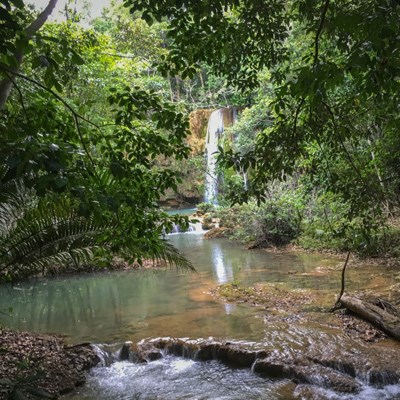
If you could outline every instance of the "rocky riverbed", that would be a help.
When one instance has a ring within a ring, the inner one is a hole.
[[[256,373],[262,376],[278,379],[288,379],[299,385],[310,385],[307,390],[315,390],[319,387],[332,390],[337,393],[348,394],[359,393],[365,385],[379,388],[385,385],[398,384],[400,377],[400,371],[398,363],[397,352],[390,349],[380,348],[379,353],[366,351],[363,345],[354,342],[351,349],[346,349],[343,343],[334,340],[334,336],[326,336],[327,342],[323,349],[320,342],[309,340],[306,346],[288,351],[272,347],[266,343],[259,343],[239,341],[218,341],[211,339],[198,339],[194,340],[173,338],[159,338],[144,340],[138,343],[132,354],[137,361],[142,362],[157,360],[168,354],[203,361],[216,360],[236,368],[250,368]],[[300,398],[319,398],[313,396]]]
[[[280,289],[273,285],[261,284],[253,286],[245,286],[234,283],[229,283],[218,286],[210,291],[210,294],[221,301],[231,303],[247,303],[256,307],[261,307],[267,311],[264,318],[269,322],[284,321],[288,322],[299,321],[319,322],[322,324],[340,328],[347,335],[356,340],[361,340],[365,342],[375,342],[388,337],[382,330],[376,328],[368,322],[361,319],[345,309],[338,310],[331,314],[328,307],[318,304],[318,300],[311,292],[303,291],[287,291]]]
[[[0,327],[0,400],[7,399],[14,390],[14,398],[22,399],[21,395],[29,398],[33,394],[48,394],[46,398],[57,397],[61,394],[69,392],[85,382],[85,372],[98,363],[99,359],[90,344],[84,344],[72,346],[67,346],[61,337],[14,331]]]

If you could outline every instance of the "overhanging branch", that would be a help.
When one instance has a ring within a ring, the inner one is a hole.
[[[318,62],[319,52],[319,41],[325,21],[326,16],[329,6],[330,0],[325,0],[320,19],[320,22],[316,33],[314,51],[314,61],[313,63],[315,67]]]
[[[59,101],[70,111],[74,121],[79,138],[85,152],[94,168],[94,172],[97,178],[100,179],[97,175],[96,170],[96,165],[87,147],[82,134],[80,124],[80,120],[84,121],[90,124],[100,130],[100,127],[89,120],[81,116],[60,96],[54,91],[41,83],[18,72],[16,72],[4,66],[0,65],[0,69],[7,73],[11,74],[34,84],[43,89],[51,94]]]
[[[29,26],[24,29],[23,34],[27,40],[30,40],[37,31],[41,29],[44,24],[53,11],[56,5],[58,0],[50,0],[47,6]],[[10,94],[13,83],[7,76],[0,83],[0,110],[3,108]],[[24,52],[17,49],[13,55],[15,62],[15,67],[9,69],[8,72],[15,74],[19,71],[24,57]]]

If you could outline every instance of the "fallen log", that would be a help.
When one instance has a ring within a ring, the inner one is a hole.
[[[368,301],[344,294],[340,300],[341,305],[351,311],[355,314],[368,321],[395,339],[400,340],[400,318],[372,303]]]

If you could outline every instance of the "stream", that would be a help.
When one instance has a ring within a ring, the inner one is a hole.
[[[318,351],[336,358],[357,357],[362,364],[385,351],[391,356],[397,357],[400,346],[389,339],[367,346],[348,338],[332,321],[332,316],[325,312],[334,302],[340,287],[340,271],[342,260],[316,254],[296,253],[270,253],[260,250],[246,251],[241,245],[222,239],[207,240],[200,234],[173,234],[169,238],[195,265],[198,273],[190,273],[173,270],[143,270],[70,276],[18,284],[14,287],[0,286],[1,309],[12,308],[12,318],[3,317],[4,324],[12,328],[48,333],[64,333],[67,342],[120,343],[128,340],[137,343],[143,338],[164,336],[194,338],[215,338],[223,340],[242,340],[262,343],[288,357],[304,352]],[[362,388],[357,395],[342,395],[330,390],[309,385],[295,385],[291,380],[263,378],[249,369],[233,369],[215,360],[201,362],[194,359],[165,354],[161,359],[143,364],[117,360],[109,366],[102,365],[93,369],[89,374],[87,383],[68,399],[117,399],[292,399],[296,398],[335,399],[400,399],[400,385],[382,381],[380,385],[370,386],[368,377],[363,377],[361,372],[355,376]],[[245,304],[227,304],[216,300],[208,292],[217,285],[229,282],[238,282],[245,285],[269,282],[271,290],[309,293],[315,300],[312,306],[304,305],[305,319],[269,320],[270,310]],[[395,275],[367,265],[361,269],[349,269],[346,284],[349,291],[371,288],[383,291],[395,283]]]

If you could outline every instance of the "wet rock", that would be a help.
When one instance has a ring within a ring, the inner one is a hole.
[[[286,365],[280,361],[264,359],[259,359],[254,362],[253,371],[260,374],[273,378],[290,378],[290,373]]]
[[[359,386],[353,378],[346,375],[325,367],[313,365],[300,365],[277,359],[265,359],[257,359],[253,367],[254,372],[270,377],[283,379],[284,378],[292,379],[294,382],[302,384],[312,384],[328,388],[341,393],[354,393],[359,391]]]
[[[212,340],[197,340],[193,341],[189,340],[168,338],[158,338],[156,339],[144,340],[138,343],[137,348],[137,354],[140,359],[145,360],[149,358],[149,354],[162,352],[176,356],[189,358],[202,361],[212,360],[216,360],[235,367],[244,367],[251,368],[255,360],[260,357],[266,357],[270,352],[256,348],[252,348],[252,343],[248,344],[249,349],[241,343],[229,342],[220,342]]]
[[[398,384],[400,381],[400,376],[398,371],[390,370],[380,370],[372,369],[368,372],[367,377],[368,383],[373,386],[380,387],[384,387],[382,386],[389,385]]]
[[[146,343],[142,341],[138,344],[137,349],[135,353],[135,357],[138,363],[139,362],[143,362],[154,361],[163,357],[162,353],[160,349],[155,347],[154,345],[150,343]]]
[[[319,388],[308,385],[298,385],[295,390],[294,393],[295,398],[311,400],[331,400],[332,398],[331,394],[324,394]]]
[[[398,384],[400,380],[400,365],[398,361],[399,347],[394,343],[390,345],[370,344],[366,345],[363,341],[348,340],[343,337],[334,335],[330,335],[321,341],[318,337],[314,337],[310,340],[304,355],[312,364],[318,364],[354,378],[355,377],[365,384],[377,387],[381,387],[390,384]]]
[[[118,356],[119,360],[123,361],[128,360],[130,359],[131,347],[131,342],[125,342],[122,346],[118,353]]]
[[[333,370],[329,368],[313,365],[309,366],[291,366],[290,371],[294,380],[299,383],[307,383],[312,384],[330,389],[340,393],[356,393],[360,390],[360,386],[358,384],[352,377]]]
[[[196,359],[200,361],[205,361],[212,360],[216,358],[216,353],[215,355],[216,350],[216,346],[212,344],[205,344],[205,345],[201,347],[198,351],[196,355]]]
[[[314,363],[333,369],[346,374],[352,377],[356,377],[356,368],[354,364],[350,361],[348,360],[344,360],[325,358],[320,356],[320,358],[312,357],[308,357],[308,359]]]
[[[185,354],[185,347],[183,342],[179,341],[174,341],[169,344],[170,345],[167,344],[166,346],[168,353],[179,357],[183,357]],[[189,347],[188,345],[187,350]]]
[[[216,348],[216,359],[224,363],[238,367],[244,367],[251,368],[257,356],[256,352],[250,350],[242,349],[236,346],[222,345]]]
[[[296,337],[298,348],[289,350],[283,348],[279,350],[279,345],[272,348],[270,344],[239,341],[219,341],[212,339],[202,339],[190,340],[186,338],[159,338],[143,340],[137,344],[136,352],[138,359],[143,362],[162,357],[168,354],[200,361],[216,360],[233,367],[246,368],[252,368],[255,373],[274,378],[283,379],[288,379],[299,385],[310,385],[339,393],[357,393],[360,389],[359,381],[379,387],[389,384],[397,384],[400,380],[400,367],[398,363],[398,352],[381,346],[378,351],[374,350],[365,354],[365,349],[363,345],[355,342],[351,342],[351,348],[347,347],[335,334],[325,336],[322,342],[313,337],[306,336],[304,346],[300,344],[298,334]]]
[[[163,356],[161,352],[153,351],[147,353],[146,360],[150,361],[154,361],[162,358]]]

